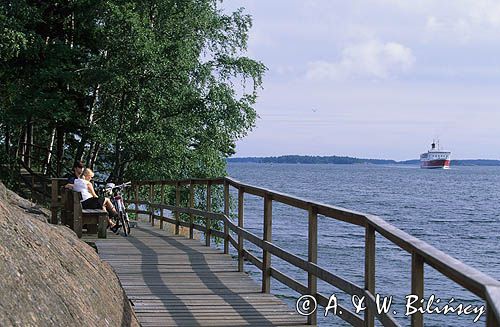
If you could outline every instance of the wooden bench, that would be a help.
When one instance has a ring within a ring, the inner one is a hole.
[[[62,206],[61,215],[61,224],[66,225],[74,231],[80,239],[82,236],[83,225],[87,225],[87,233],[92,234],[98,233],[98,238],[106,238],[107,234],[108,214],[106,210],[100,209],[83,209],[81,203],[82,198],[80,193],[67,189],[63,189],[61,197]]]

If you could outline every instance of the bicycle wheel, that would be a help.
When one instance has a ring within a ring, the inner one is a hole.
[[[123,215],[120,211],[118,218],[119,224],[120,224],[120,228],[123,228],[123,235],[124,233],[126,237],[127,235],[127,229],[125,227],[125,219],[123,219]]]
[[[124,220],[124,232],[126,236],[129,235],[130,235],[130,225],[128,220]]]
[[[124,236],[128,236],[130,232],[130,229],[129,222],[126,220],[124,215],[123,212],[120,212],[119,219],[120,219],[120,223],[123,229]]]

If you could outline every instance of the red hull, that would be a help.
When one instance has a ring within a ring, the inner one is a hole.
[[[449,168],[450,166],[450,160],[430,160],[428,161],[422,161],[421,164],[421,168]]]

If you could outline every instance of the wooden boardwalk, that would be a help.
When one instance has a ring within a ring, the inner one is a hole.
[[[236,262],[220,251],[203,245],[199,240],[188,239],[182,236],[176,236],[145,223],[140,223],[138,227],[132,229],[132,235],[128,237],[118,236],[109,233],[107,239],[95,239],[100,257],[112,265],[133,305],[138,318],[142,326],[296,326],[305,325],[306,317],[301,317],[280,300],[273,295],[261,293],[261,288],[246,273],[238,272]]]

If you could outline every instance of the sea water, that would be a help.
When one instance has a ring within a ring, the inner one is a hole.
[[[454,167],[448,170],[427,170],[412,166],[267,164],[232,163],[228,165],[228,175],[242,182],[349,209],[379,216],[391,224],[498,280],[500,275],[500,167]],[[364,228],[337,221],[328,217],[318,216],[318,264],[329,271],[362,287],[364,282]],[[407,298],[411,293],[411,255],[377,234],[376,243],[376,292],[383,298],[392,299],[390,311],[401,325],[409,325],[411,315],[407,315]],[[307,260],[307,211],[273,202],[273,243]],[[447,304],[480,308],[485,302],[426,265],[424,272],[424,297],[428,301],[430,296],[440,301],[437,307]],[[476,314],[449,313],[424,314],[424,326],[484,326],[485,314],[475,323]],[[263,198],[245,194],[245,227],[261,237],[263,228]],[[333,296],[348,309],[355,310],[351,297],[323,282],[318,282],[318,291],[328,297]],[[307,286],[307,274],[274,256],[272,265]],[[272,291],[294,308],[300,295],[277,281],[272,279]],[[331,315],[324,317],[324,308],[318,308],[318,325],[323,326],[348,326],[339,318]],[[260,271],[249,263],[245,263],[245,270],[260,283]],[[245,242],[245,247],[261,258],[261,251],[249,242]],[[235,200],[238,195],[232,190],[232,196]]]

